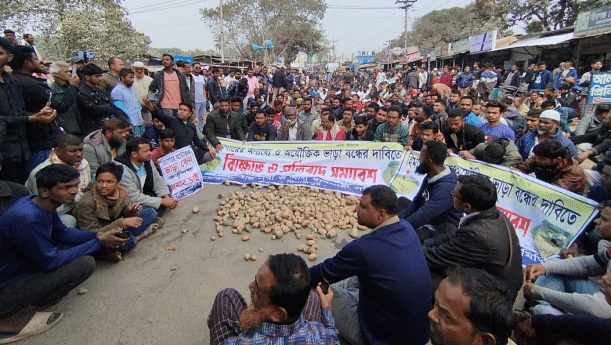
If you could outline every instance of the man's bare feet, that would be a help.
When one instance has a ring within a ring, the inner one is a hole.
[[[9,317],[4,319],[0,319],[0,333],[19,333],[26,326],[36,313],[36,309],[32,307],[28,307],[19,311],[15,314]]]

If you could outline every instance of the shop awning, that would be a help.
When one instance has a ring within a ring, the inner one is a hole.
[[[557,35],[544,37],[532,38],[523,40],[519,40],[512,44],[506,46],[502,48],[495,50],[502,50],[516,48],[527,47],[546,46],[559,44],[573,39],[573,32]]]

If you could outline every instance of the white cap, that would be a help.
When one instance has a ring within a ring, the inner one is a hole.
[[[138,68],[146,68],[146,67],[142,62],[138,61],[134,61],[131,65],[131,67]]]
[[[542,118],[546,118],[550,119],[559,123],[560,121],[560,114],[558,111],[554,110],[544,110],[539,117],[540,119]]]

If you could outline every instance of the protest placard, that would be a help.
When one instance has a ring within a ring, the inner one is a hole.
[[[188,146],[175,151],[159,159],[159,163],[162,175],[166,183],[170,188],[172,197],[176,199],[182,199],[193,194],[203,188],[201,173],[194,153],[191,147]]]
[[[589,90],[588,103],[589,104],[597,105],[602,104],[611,104],[611,72],[597,72],[592,74],[590,86]]]

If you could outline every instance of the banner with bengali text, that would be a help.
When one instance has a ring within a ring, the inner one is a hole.
[[[223,149],[214,160],[200,166],[203,183],[218,184],[225,182],[244,184],[270,185],[274,184],[293,185],[323,189],[360,196],[363,189],[374,184],[390,185],[398,194],[413,199],[424,177],[414,172],[419,163],[419,153],[414,151],[407,152],[397,143],[349,142],[278,142],[246,143],[230,140],[221,139]],[[557,256],[560,250],[568,248],[596,215],[596,202],[512,170],[475,161],[464,160],[456,156],[447,158],[446,163],[457,175],[480,174],[488,176],[497,187],[498,197],[497,207],[508,216],[515,228],[522,248],[523,264],[538,263]]]
[[[198,172],[199,168],[197,162],[193,149],[189,145],[166,155],[159,159],[159,164],[162,175],[171,192],[172,197],[179,200],[191,195],[203,188],[201,176]]]
[[[521,173],[502,167],[462,159],[456,156],[446,158],[446,165],[458,175],[482,174],[488,176],[496,186],[498,199],[497,206],[509,219],[514,227],[519,238],[522,251],[523,265],[541,262],[551,258],[556,258],[560,250],[568,248],[577,237],[598,213],[595,207],[597,203],[591,200]],[[419,163],[419,153],[412,151],[405,155],[397,174],[391,183],[391,187],[399,194],[404,195],[411,199],[415,196],[424,177],[415,173],[416,168]]]

